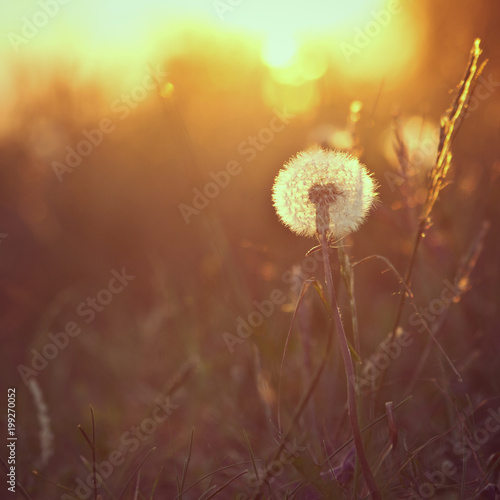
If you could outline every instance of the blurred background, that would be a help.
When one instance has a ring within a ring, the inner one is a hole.
[[[440,119],[450,104],[465,69],[473,40],[479,36],[487,63],[455,143],[450,185],[444,191],[418,259],[414,282],[417,303],[425,307],[453,277],[484,219],[492,223],[466,295],[449,314],[442,337],[450,356],[468,373],[457,394],[498,398],[498,221],[500,85],[500,4],[496,1],[367,0],[270,3],[259,0],[131,1],[25,0],[3,6],[0,78],[0,276],[1,282],[2,390],[15,385],[18,392],[18,478],[34,494],[58,495],[64,492],[31,472],[36,462],[45,476],[74,489],[75,474],[86,475],[79,457],[90,453],[76,426],[89,426],[89,404],[95,408],[100,457],[116,448],[122,434],[146,416],[156,396],[174,385],[177,408],[170,419],[142,443],[140,452],[159,446],[147,474],[146,487],[167,462],[160,484],[170,493],[187,452],[192,427],[196,427],[193,474],[186,484],[223,465],[249,459],[241,428],[253,436],[262,456],[273,443],[267,412],[275,409],[278,367],[296,296],[283,277],[315,242],[295,236],[279,223],[271,203],[271,184],[280,167],[295,153],[315,143],[356,152],[378,180],[381,203],[358,233],[348,240],[347,253],[356,260],[374,253],[388,257],[402,274],[408,262],[425,192],[425,178],[435,159]],[[369,356],[393,327],[399,296],[398,281],[378,263],[360,265],[355,275],[363,356]],[[50,417],[53,435],[49,457],[41,461],[37,410],[18,366],[32,367],[33,349],[40,353],[52,333],[63,331],[69,321],[75,321],[83,330],[36,375]],[[275,289],[281,289],[288,300],[231,353],[221,333],[236,333],[237,317],[246,316]],[[107,287],[113,272],[123,270],[135,278],[86,324],[77,307]],[[400,128],[412,162],[413,195],[405,198],[394,147],[396,123]],[[397,377],[407,381],[426,340],[417,338]],[[141,459],[136,451],[109,481],[115,486]],[[290,377],[301,376],[299,345],[292,344]],[[435,402],[439,395],[422,382],[421,400]],[[312,350],[321,348],[324,337],[320,329],[314,334]],[[439,369],[437,358],[430,359],[429,376]],[[343,382],[338,382],[338,397],[343,400]]]

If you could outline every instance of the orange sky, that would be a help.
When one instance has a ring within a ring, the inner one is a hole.
[[[75,63],[80,75],[104,75],[116,93],[120,87],[129,88],[143,78],[145,71],[186,48],[178,33],[188,27],[212,39],[219,33],[243,35],[271,70],[272,79],[280,85],[287,85],[292,93],[295,85],[304,85],[321,77],[333,60],[341,78],[372,82],[376,85],[390,73],[392,82],[402,78],[410,79],[417,67],[418,56],[424,43],[426,19],[417,3],[406,0],[310,0],[306,3],[278,2],[270,3],[265,0],[151,0],[132,1],[110,0],[101,3],[95,0],[31,0],[23,2],[11,2],[4,6],[0,24],[2,35],[0,44],[0,91],[4,99],[4,110],[9,111],[9,95],[16,92],[11,63],[34,69],[31,85],[36,82],[41,70],[48,72],[61,61],[71,66]],[[272,102],[276,86],[268,88],[268,97]]]
[[[9,59],[9,55],[18,59],[34,56],[47,58],[55,55],[85,60],[89,63],[125,62],[129,65],[143,61],[175,36],[176,31],[189,21],[202,23],[215,29],[244,32],[262,41],[267,39],[267,50],[278,60],[294,50],[290,46],[294,37],[299,42],[302,37],[323,35],[335,38],[338,43],[353,44],[357,31],[368,32],[369,46],[364,52],[365,56],[378,45],[403,37],[405,41],[399,48],[411,47],[411,31],[407,21],[415,8],[409,0],[311,0],[299,3],[285,2],[270,3],[264,0],[192,0],[188,2],[181,0],[144,0],[138,1],[108,0],[104,3],[93,0],[32,0],[25,2],[10,2],[2,8],[3,13],[0,23],[0,29],[4,35],[1,43],[2,59]],[[358,40],[358,45],[365,43],[361,36]],[[171,45],[167,50],[178,50]]]

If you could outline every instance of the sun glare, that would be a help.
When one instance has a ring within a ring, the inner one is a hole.
[[[383,7],[385,0],[353,0],[349,2],[342,0],[310,0],[306,6],[301,3],[289,3],[285,6],[279,3],[274,4],[263,0],[255,0],[251,2],[241,3],[241,5],[225,15],[223,21],[228,24],[236,26],[268,36],[273,35],[277,37],[286,33],[292,33],[296,34],[305,33],[323,34],[332,30],[355,28],[361,23],[366,22],[372,14],[373,10]]]
[[[262,50],[262,58],[265,64],[271,67],[282,68],[290,66],[298,51],[298,44],[296,39],[292,34],[288,33],[289,34],[270,34],[265,41]]]
[[[121,87],[128,88],[144,78],[145,69],[180,53],[190,50],[217,50],[227,61],[232,57],[231,38],[237,36],[241,45],[249,49],[238,54],[242,58],[255,53],[268,71],[262,83],[262,94],[269,105],[287,104],[297,112],[309,112],[320,102],[320,80],[330,69],[353,81],[378,81],[391,71],[392,80],[411,76],[408,64],[417,60],[420,40],[425,32],[425,22],[418,17],[418,33],[413,12],[418,8],[396,0],[311,0],[306,7],[292,3],[285,6],[258,0],[209,2],[194,0],[187,5],[179,0],[172,1],[167,8],[161,0],[145,0],[139,5],[110,0],[105,5],[90,1],[84,5],[67,3],[37,36],[18,47],[26,59],[39,60],[41,54],[47,63],[61,59],[79,62],[81,72],[90,75],[94,72],[110,75],[115,90]],[[11,8],[18,23],[8,28],[21,32],[23,19],[34,15],[17,4]],[[225,77],[221,78],[224,68],[220,67],[215,79],[217,87],[227,89],[234,83],[229,64]],[[200,47],[206,39],[225,40],[225,46],[217,42]],[[172,89],[163,87],[161,95],[171,95]],[[197,35],[186,37],[190,30]],[[380,52],[388,55],[383,58],[377,56]]]

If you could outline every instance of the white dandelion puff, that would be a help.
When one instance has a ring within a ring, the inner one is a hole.
[[[376,183],[365,167],[355,157],[343,152],[319,148],[314,148],[299,153],[287,162],[277,176],[273,188],[273,202],[277,213],[282,222],[297,234],[309,237],[324,233],[330,238],[340,238],[356,230],[364,220],[377,198]]]

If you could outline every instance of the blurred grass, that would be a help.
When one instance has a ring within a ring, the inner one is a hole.
[[[115,496],[151,447],[157,448],[141,469],[140,490],[144,499],[158,477],[155,498],[174,498],[188,452],[192,428],[196,428],[185,486],[213,472],[185,494],[185,498],[198,498],[214,484],[219,486],[253,465],[244,432],[260,465],[276,450],[276,427],[267,417],[275,412],[278,369],[291,314],[279,309],[230,355],[221,332],[235,333],[237,316],[245,317],[276,288],[285,291],[291,304],[296,297],[281,277],[292,265],[300,263],[312,242],[294,237],[279,224],[271,206],[270,185],[282,163],[305,146],[324,124],[343,130],[353,98],[365,103],[358,127],[363,160],[379,179],[382,204],[345,249],[354,261],[373,253],[387,256],[401,272],[408,262],[420,207],[406,206],[399,189],[391,190],[384,174],[397,171],[384,155],[383,144],[396,107],[403,121],[414,114],[436,123],[451,100],[448,92],[459,81],[473,37],[480,34],[489,63],[484,76],[497,81],[500,43],[486,9],[468,20],[464,9],[442,9],[453,28],[441,25],[443,13],[436,6],[429,47],[417,82],[385,92],[383,86],[334,84],[335,68],[331,67],[320,87],[321,107],[294,119],[249,163],[237,148],[267,125],[274,114],[258,90],[267,73],[255,53],[229,59],[200,41],[185,53],[163,63],[176,92],[167,102],[153,90],[123,121],[109,108],[115,97],[104,81],[82,82],[73,66],[33,81],[38,69],[17,67],[18,91],[12,123],[0,142],[0,232],[9,235],[0,241],[3,314],[0,320],[3,344],[1,387],[17,386],[18,478],[33,498],[59,498],[64,491],[30,472],[40,452],[36,408],[16,369],[31,362],[31,349],[42,349],[50,332],[61,331],[69,320],[78,321],[76,306],[108,284],[110,270],[124,268],[137,278],[38,375],[55,435],[55,454],[40,474],[73,489],[75,477],[86,478],[88,471],[78,456],[91,456],[77,429],[78,423],[89,429],[88,404],[95,408],[98,463],[119,447],[121,436],[148,416],[155,401],[189,365],[193,371],[171,396],[179,407],[105,482]],[[413,283],[416,302],[424,307],[440,294],[444,280],[453,278],[483,219],[492,223],[466,293],[450,310],[440,330],[440,341],[464,378],[462,385],[455,382],[434,350],[414,388],[412,401],[394,413],[400,438],[398,451],[381,467],[379,479],[383,485],[398,463],[413,458],[395,483],[407,492],[412,481],[421,484],[449,458],[461,471],[460,457],[452,447],[467,433],[461,419],[473,420],[471,430],[482,426],[488,410],[498,406],[498,300],[499,206],[493,194],[498,187],[498,122],[499,96],[494,91],[463,124],[455,146],[450,185],[443,190],[416,262]],[[305,481],[295,498],[317,498],[311,485],[332,480],[329,470],[315,467],[350,437],[344,404],[344,383],[337,353],[333,354],[313,396],[318,417],[314,428],[306,418],[300,422],[293,436],[304,450],[295,466],[287,464],[273,480],[271,490],[292,490]],[[374,264],[356,267],[356,294],[362,358],[368,358],[392,329],[399,298],[397,281]],[[117,128],[59,184],[50,163],[65,156],[64,148],[82,139],[82,129],[93,129],[103,117],[113,117]],[[401,401],[428,338],[415,333],[411,346],[391,364],[379,403]],[[177,205],[192,202],[194,186],[203,189],[211,171],[221,171],[231,159],[239,161],[244,170],[186,226]],[[306,386],[300,341],[295,331],[286,362],[282,388],[284,410],[288,419]],[[489,457],[498,451],[498,433],[492,435],[467,464],[466,483],[470,492],[485,475]],[[324,347],[326,318],[316,298],[308,304],[311,358],[315,367]],[[371,449],[382,450],[390,435],[385,420],[373,427]],[[244,474],[220,493],[220,498],[236,498],[238,491],[252,492]],[[459,473],[442,495],[459,499]],[[232,84],[219,88],[212,79],[218,74],[232,73]],[[339,296],[347,318],[349,296]],[[412,453],[435,436],[439,437],[412,457]],[[340,467],[347,450],[331,461]],[[412,331],[406,308],[404,327]],[[386,498],[400,498],[392,489]],[[122,498],[132,498],[132,486]],[[496,471],[487,481],[498,482]]]

